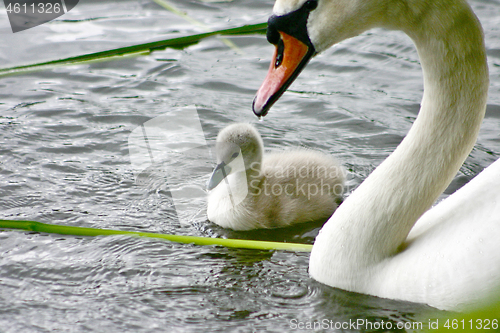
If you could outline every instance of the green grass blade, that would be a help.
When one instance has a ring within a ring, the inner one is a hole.
[[[310,252],[313,245],[306,244],[277,242],[248,240],[215,238],[194,236],[187,236],[141,232],[115,230],[56,225],[32,221],[0,220],[0,229],[18,229],[31,231],[66,235],[83,236],[98,236],[121,235],[136,237],[144,237],[161,239],[179,243],[201,245],[207,245],[260,250],[281,250],[297,252]]]
[[[22,73],[26,72],[51,68],[64,65],[72,65],[87,62],[104,61],[113,60],[117,57],[132,56],[141,55],[156,50],[164,49],[168,47],[173,48],[183,48],[196,43],[205,38],[217,35],[233,35],[257,33],[264,33],[268,23],[258,23],[260,24],[245,25],[240,27],[225,29],[179,37],[158,41],[145,43],[103,51],[76,56],[56,60],[5,68],[0,68],[0,77],[3,76]]]
[[[153,0],[155,3],[171,12],[172,13],[181,17],[187,21],[193,24],[203,28],[207,28],[207,26],[196,20],[192,18],[184,12],[178,9],[178,8],[168,1],[164,0]]]
[[[173,13],[181,17],[187,21],[193,24],[202,28],[206,31],[209,31],[209,27],[202,23],[194,19],[176,7],[170,2],[166,0],[153,0],[154,2]],[[225,45],[238,52],[241,53],[241,51],[233,42],[226,38],[221,38],[222,41]]]

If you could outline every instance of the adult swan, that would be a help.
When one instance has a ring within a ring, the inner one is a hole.
[[[401,30],[410,36],[416,45],[424,73],[424,94],[419,114],[408,134],[393,153],[345,200],[319,233],[310,256],[309,272],[314,279],[331,286],[381,297],[424,303],[443,309],[458,309],[478,301],[492,292],[500,285],[500,161],[495,162],[464,187],[430,210],[431,206],[452,180],[474,145],[484,115],[489,81],[484,42],[480,23],[465,0],[277,0],[268,26],[267,39],[277,47],[269,71],[254,100],[253,108],[256,115],[263,116],[297,76],[311,57],[334,44],[374,27],[382,27]]]

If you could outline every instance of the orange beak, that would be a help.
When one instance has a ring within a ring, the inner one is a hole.
[[[258,117],[265,116],[270,108],[291,84],[315,53],[313,47],[310,47],[301,41],[285,33],[280,31],[279,34],[281,38],[276,47],[269,69],[267,76],[259,89],[253,101],[253,111]]]

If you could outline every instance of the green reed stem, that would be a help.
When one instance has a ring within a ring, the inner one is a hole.
[[[44,62],[5,68],[0,68],[0,77],[3,76],[51,68],[66,65],[73,65],[82,63],[114,60],[118,57],[135,56],[146,54],[153,51],[168,48],[183,48],[196,43],[205,38],[217,35],[235,35],[257,33],[264,33],[268,23],[260,23],[258,24],[246,25],[234,28],[217,30],[213,31],[185,36],[172,38],[164,40],[133,45],[109,50],[92,53]]]
[[[238,248],[262,250],[281,250],[297,252],[310,252],[313,245],[306,244],[277,242],[248,240],[215,238],[194,236],[187,236],[142,232],[126,231],[69,226],[48,224],[34,221],[0,220],[0,229],[18,229],[36,232],[40,232],[67,235],[82,236],[99,236],[122,235],[137,237],[144,237],[161,239],[173,242],[186,244],[205,245],[220,246],[234,248]]]
[[[170,2],[166,0],[153,0],[154,2],[178,16],[193,24],[202,28],[206,31],[210,30],[208,26],[198,21],[191,17],[186,13],[180,10]],[[238,52],[242,53],[241,51],[233,42],[226,38],[222,38],[221,40],[225,45]]]

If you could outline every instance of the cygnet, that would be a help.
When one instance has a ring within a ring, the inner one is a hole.
[[[228,126],[219,132],[216,142],[217,165],[208,183],[208,220],[223,227],[238,230],[247,230],[263,228],[278,228],[300,223],[325,220],[331,216],[340,203],[344,187],[345,171],[335,159],[329,155],[306,149],[298,149],[264,155],[263,139],[253,125],[242,123],[238,123]]]

